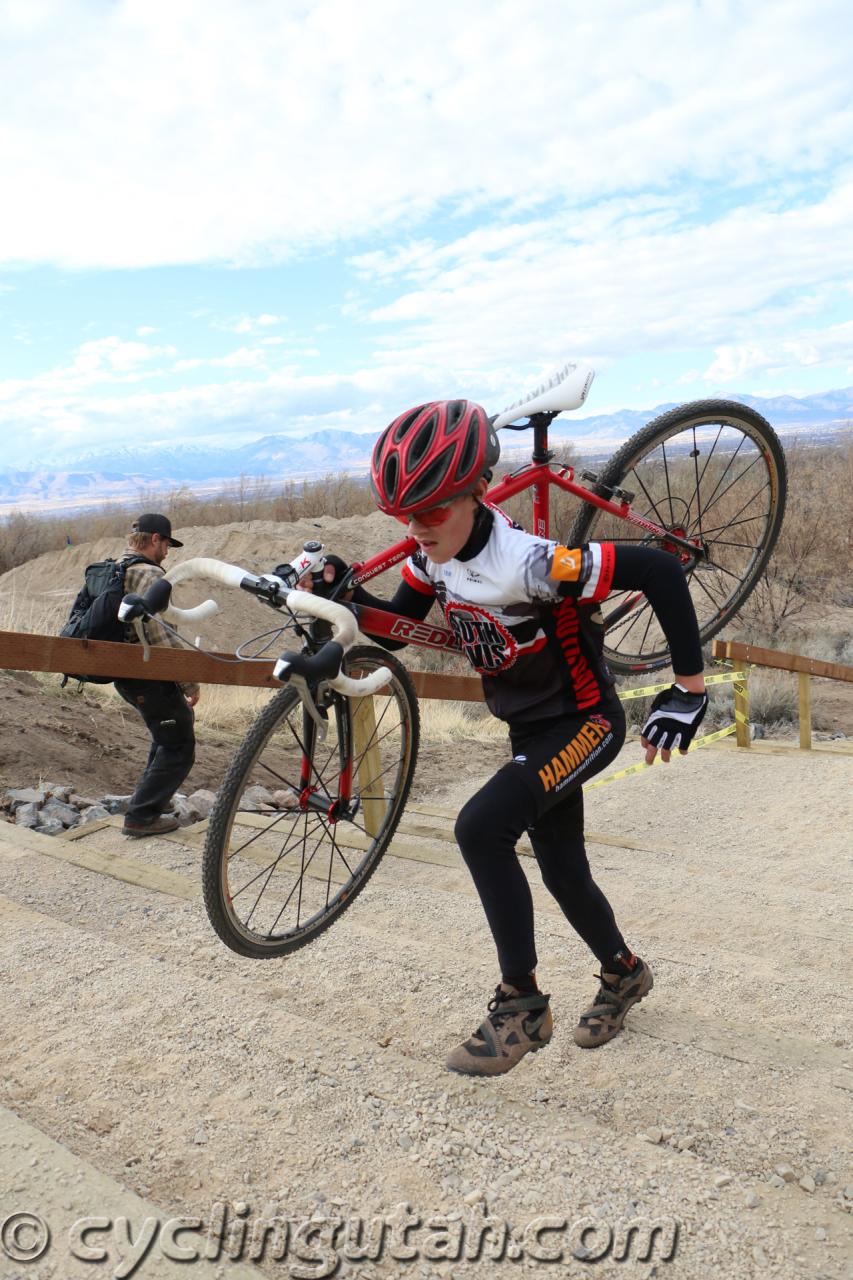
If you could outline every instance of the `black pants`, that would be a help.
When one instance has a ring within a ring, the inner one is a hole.
[[[144,823],[154,821],[165,809],[172,796],[189,773],[194,762],[195,742],[192,711],[178,685],[172,682],[142,681],[115,681],[115,688],[122,698],[140,713],[151,735],[152,740],[146,767],[131,798],[127,816],[135,822]]]
[[[625,718],[620,702],[612,695],[590,712],[509,729],[514,758],[463,806],[454,831],[482,902],[495,941],[502,976],[518,977],[536,969],[532,894],[515,850],[520,835],[527,829],[544,882],[568,920],[602,964],[625,945],[608,900],[592,879],[584,844],[582,784],[608,765],[618,753],[625,738]]]

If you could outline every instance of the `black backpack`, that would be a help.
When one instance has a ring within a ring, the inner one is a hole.
[[[133,556],[120,560],[109,559],[86,566],[84,584],[74,601],[68,619],[59,633],[61,637],[102,641],[122,642],[126,639],[125,624],[118,619],[118,610],[125,591],[125,574],[128,567],[136,563],[151,563],[145,556]],[[71,678],[82,682],[103,684],[112,683],[113,677],[91,675],[64,675],[62,686]]]

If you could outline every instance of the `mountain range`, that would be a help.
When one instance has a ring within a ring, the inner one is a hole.
[[[160,490],[186,485],[216,489],[241,478],[267,478],[274,483],[343,471],[357,472],[366,470],[377,434],[327,430],[298,438],[284,433],[267,435],[237,447],[210,448],[189,444],[170,447],[110,447],[64,456],[51,465],[28,469],[0,469],[0,503],[8,509],[22,507],[53,507],[70,511],[100,504],[110,499],[137,498],[141,491]],[[731,398],[761,411],[782,436],[796,435],[815,444],[853,422],[853,387],[798,398],[790,396],[760,397],[743,394]],[[654,417],[676,406],[664,403],[648,410],[628,410],[585,418],[559,417],[551,426],[551,439],[570,441],[581,454],[604,456]],[[503,435],[504,451],[523,449],[528,437]]]

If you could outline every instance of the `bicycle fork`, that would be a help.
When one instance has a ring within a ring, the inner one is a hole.
[[[303,750],[300,769],[300,787],[299,798],[300,808],[306,812],[316,812],[331,823],[354,820],[359,808],[359,797],[352,798],[352,782],[353,770],[351,725],[346,700],[342,698],[336,700],[339,777],[339,789],[337,797],[331,797],[323,785],[322,778],[315,764],[316,745],[326,736],[319,729],[316,702],[309,708],[303,698]],[[326,720],[328,712],[323,708],[318,714]]]

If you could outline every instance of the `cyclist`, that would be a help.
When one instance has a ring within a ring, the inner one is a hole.
[[[358,586],[347,598],[423,620],[436,600],[481,679],[488,708],[508,724],[512,758],[461,808],[454,833],[481,900],[496,945],[501,978],[481,1026],[446,1058],[448,1069],[472,1075],[500,1075],[549,1042],[554,1028],[548,997],[537,985],[532,897],[515,848],[526,829],[546,887],[601,965],[599,990],[573,1032],[577,1045],[598,1047],[619,1033],[628,1010],[653,988],[652,969],[627,945],[608,900],[592,878],[584,845],[582,785],[612,761],[625,741],[625,718],[602,654],[603,627],[600,603],[612,589],[638,589],[645,594],[669,642],[676,677],[672,687],[656,697],[640,738],[650,763],[659,749],[665,762],[676,747],[684,754],[707,708],[697,620],[681,565],[673,555],[658,550],[596,542],[573,549],[527,533],[484,498],[500,446],[484,408],[465,400],[429,402],[398,416],[378,439],[372,458],[371,485],[379,508],[403,522],[418,545],[401,570],[403,579],[391,601],[381,601]],[[333,593],[347,566],[330,556],[319,591]]]

